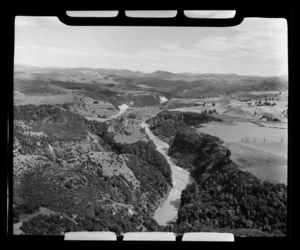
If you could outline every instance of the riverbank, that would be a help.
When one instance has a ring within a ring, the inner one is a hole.
[[[156,214],[159,209],[161,209],[161,208],[164,203],[168,198],[171,190],[173,188],[171,187],[170,187],[164,196],[160,199],[158,207],[156,209],[153,214],[150,215],[153,217],[155,217]]]
[[[172,220],[176,219],[177,215],[180,205],[180,199],[182,190],[184,190],[188,184],[194,182],[194,180],[188,171],[181,168],[174,164],[172,160],[168,155],[169,145],[161,140],[151,132],[148,124],[142,122],[140,127],[145,128],[146,133],[153,142],[155,144],[156,148],[166,159],[171,168],[172,174],[172,180],[173,186],[170,190],[166,198],[162,204],[158,208],[155,213],[153,217],[158,223],[159,225],[164,226],[168,224]]]

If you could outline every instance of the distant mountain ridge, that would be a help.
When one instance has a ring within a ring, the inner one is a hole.
[[[231,94],[237,92],[244,91],[281,91],[288,90],[288,76],[248,76],[233,74],[207,74],[185,73],[174,73],[166,71],[156,71],[152,73],[144,73],[137,71],[133,71],[122,69],[106,69],[100,68],[96,69],[92,68],[42,68],[19,65],[15,65],[15,80],[21,80],[25,79],[31,81],[37,80],[40,82],[49,82],[54,81],[67,82],[79,84],[96,84],[104,87],[116,92],[120,89],[126,90],[157,91],[165,91],[171,93],[173,97],[186,98],[198,98],[223,95]]]
[[[270,76],[248,75],[241,75],[233,73],[205,73],[183,72],[177,73],[161,70],[157,70],[153,72],[149,73],[144,72],[140,71],[135,71],[127,69],[102,68],[98,68],[78,67],[64,67],[66,68],[58,67],[53,67],[31,66],[19,64],[15,64],[14,67],[15,67],[15,71],[26,70],[59,70],[63,71],[84,70],[99,72],[106,73],[116,73],[123,74],[125,73],[134,75],[148,75],[165,77],[174,76],[228,76],[249,77],[249,76],[256,77],[266,78],[271,77],[286,78],[289,76],[287,75]]]

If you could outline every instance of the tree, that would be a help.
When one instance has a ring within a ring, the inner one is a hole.
[[[132,119],[136,119],[136,114],[132,113],[131,112],[128,116],[128,118]]]
[[[199,189],[197,184],[195,184],[194,187],[194,199],[197,199],[199,194]]]

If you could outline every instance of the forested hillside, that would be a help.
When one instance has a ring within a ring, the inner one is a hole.
[[[232,231],[237,235],[253,235],[265,233],[269,236],[272,235],[286,235],[287,201],[287,187],[283,184],[275,184],[268,182],[262,182],[252,174],[240,170],[237,165],[230,160],[230,150],[222,145],[222,141],[216,137],[204,134],[197,134],[190,130],[177,132],[169,150],[169,154],[176,163],[182,167],[190,170],[196,182],[188,186],[183,192],[181,196],[181,205],[178,214],[177,225],[177,230],[182,231],[204,231],[202,230]]]
[[[106,123],[90,121],[79,115],[66,110],[60,106],[46,105],[25,105],[14,107],[14,167],[13,171],[14,183],[14,223],[22,222],[20,229],[24,234],[62,234],[69,231],[112,231],[118,233],[132,231],[160,231],[159,226],[152,216],[154,212],[168,193],[170,189],[171,172],[163,157],[156,151],[153,145],[141,142],[133,144],[119,144],[115,143]]]
[[[185,112],[171,111],[165,110],[161,112],[156,116],[148,120],[147,123],[150,124],[150,128],[153,132],[156,135],[162,140],[168,143],[171,142],[177,132],[190,128],[192,126],[198,126],[202,123],[213,121],[221,121],[221,119],[215,118],[204,113],[200,114],[199,113]]]
[[[165,158],[156,150],[155,146],[152,142],[148,142],[138,141],[138,142],[130,144],[115,144],[114,148],[118,153],[125,154],[131,154],[137,156],[140,160],[144,161],[153,166],[160,171],[165,177],[168,181],[171,186],[172,184],[172,180],[171,175],[172,175],[170,167],[167,162]]]

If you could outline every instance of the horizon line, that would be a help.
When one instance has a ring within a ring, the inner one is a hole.
[[[42,68],[59,69],[86,69],[97,70],[101,69],[108,70],[122,70],[129,71],[134,73],[151,74],[158,72],[164,72],[174,74],[187,74],[206,75],[235,75],[239,76],[266,77],[288,77],[288,72],[287,74],[277,75],[254,75],[248,74],[228,73],[214,73],[208,72],[204,73],[196,72],[175,72],[164,70],[159,69],[149,72],[147,72],[139,70],[134,70],[123,68],[119,68],[99,67],[68,67],[48,66],[42,66],[28,65],[24,64],[14,63],[14,67],[17,66],[22,66],[35,68],[39,68],[44,69]]]

